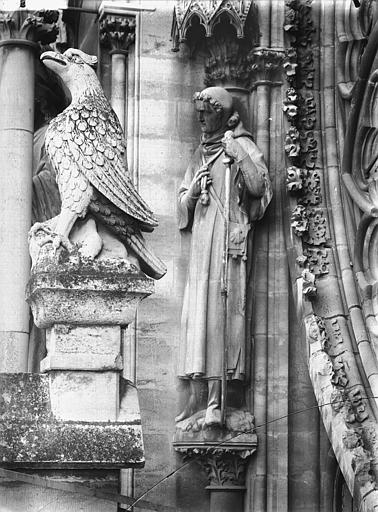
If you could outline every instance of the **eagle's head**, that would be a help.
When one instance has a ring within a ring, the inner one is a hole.
[[[84,88],[89,87],[92,82],[96,83],[97,79],[95,71],[95,67],[97,63],[97,57],[86,54],[80,50],[71,48],[67,50],[62,54],[52,51],[43,52],[40,58],[44,65],[60,77],[63,82],[68,88],[71,91],[80,87]]]

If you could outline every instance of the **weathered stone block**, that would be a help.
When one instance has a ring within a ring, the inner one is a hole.
[[[57,370],[61,369],[70,370],[96,370],[100,371],[109,370],[120,370],[123,368],[121,354],[121,331],[119,326],[92,326],[88,327],[80,326],[70,326],[63,324],[56,324],[47,330],[46,334],[48,355],[41,363],[41,371]]]
[[[50,371],[49,373],[51,406],[53,414],[60,420],[73,421],[117,421],[119,405],[119,376],[118,372],[69,371],[64,370],[62,371]]]
[[[28,374],[0,374],[0,465],[10,467],[37,467],[68,468],[83,467],[100,468],[139,467],[144,464],[144,454],[139,409],[134,388],[122,379],[120,392],[122,410],[119,415],[120,421],[102,421],[98,419],[92,422],[86,421],[63,421],[54,414],[54,404],[51,408],[51,389],[48,375]]]
[[[153,292],[153,281],[137,270],[135,266],[124,260],[119,259],[107,260],[89,260],[78,258],[64,258],[64,254],[53,260],[50,255],[38,258],[38,262],[33,268],[33,272],[26,291],[27,299],[32,309],[35,323],[39,327],[46,328],[58,323],[74,325],[127,325],[133,320],[138,302]]]

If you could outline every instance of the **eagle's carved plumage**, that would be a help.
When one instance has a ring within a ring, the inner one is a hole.
[[[63,55],[52,52],[46,52],[40,57],[44,64],[61,77],[71,94],[72,102],[65,110],[51,121],[46,133],[45,144],[47,153],[55,171],[62,202],[62,209],[57,221],[55,229],[56,233],[63,238],[68,238],[70,231],[78,218],[83,218],[89,213],[116,235],[136,256],[143,271],[152,277],[159,278],[166,273],[165,265],[147,249],[141,231],[152,231],[158,224],[151,210],[137,192],[131,180],[127,166],[126,155],[126,146],[121,126],[117,117],[105,96],[94,71],[91,66],[96,59],[78,50],[69,49]]]

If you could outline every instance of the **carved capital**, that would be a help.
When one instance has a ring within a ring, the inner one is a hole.
[[[284,60],[285,54],[283,50],[270,49],[266,48],[257,48],[252,50],[248,56],[249,68],[251,75],[251,82],[256,85],[259,81],[268,82],[276,81],[280,78],[280,74]]]
[[[55,10],[42,10],[32,13],[25,11],[8,12],[0,11],[0,41],[5,41],[15,39],[25,40],[46,45],[55,41],[59,31],[56,23],[59,17],[59,12]]]
[[[204,470],[208,478],[209,488],[215,487],[217,488],[221,487],[226,489],[235,488],[244,489],[247,465],[254,450],[241,451],[201,447],[201,448],[189,448],[184,455],[186,459],[194,459]]]
[[[176,431],[173,444],[176,451],[182,454],[186,460],[191,459],[200,464],[207,474],[209,481],[209,489],[236,490],[244,491],[246,469],[249,458],[255,451],[257,446],[257,439],[254,426],[254,418],[248,411],[236,409],[228,409],[225,426],[221,428],[206,427],[203,422],[205,411],[200,411],[189,418],[180,422],[176,426]]]
[[[111,51],[116,52],[128,51],[130,47],[135,41],[135,33],[136,21],[135,16],[122,16],[106,15],[101,19],[100,26],[100,42],[103,46],[111,49]]]

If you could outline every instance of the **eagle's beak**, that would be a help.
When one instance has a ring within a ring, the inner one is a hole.
[[[66,66],[67,62],[62,55],[56,52],[50,51],[46,51],[39,57],[42,62],[46,60],[51,60],[59,64],[60,65]]]

